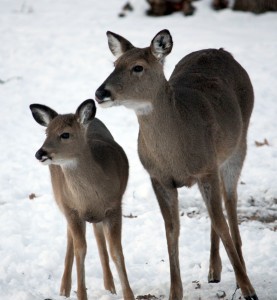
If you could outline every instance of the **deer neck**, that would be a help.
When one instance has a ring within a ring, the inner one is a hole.
[[[79,151],[80,155],[76,157],[72,163],[66,164],[61,166],[67,185],[73,196],[79,195],[83,193],[83,191],[94,189],[94,184],[92,185],[95,181],[95,185],[97,185],[97,178],[98,178],[97,174],[99,167],[94,161],[91,152],[88,147],[80,147]]]
[[[61,166],[66,178],[69,180],[77,182],[78,181],[83,181],[83,182],[87,180],[87,177],[89,181],[95,172],[94,170],[95,168],[93,161],[93,157],[90,150],[86,147],[80,147],[79,151],[80,155],[76,157],[73,161],[67,164]]]
[[[137,114],[138,121],[140,126],[140,130],[143,134],[143,135],[147,136],[147,132],[157,131],[157,133],[166,122],[167,126],[173,126],[174,122],[171,121],[174,120],[174,95],[171,87],[166,80],[161,86],[156,95],[151,101],[152,109],[148,114]]]

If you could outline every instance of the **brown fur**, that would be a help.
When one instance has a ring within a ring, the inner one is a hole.
[[[269,11],[277,11],[277,1],[275,0],[235,0],[235,2],[233,8],[234,10],[243,11],[249,11],[258,14],[263,13]]]
[[[162,30],[153,39],[149,48],[137,48],[124,38],[111,32],[107,32],[110,49],[117,58],[114,70],[96,92],[96,99],[102,106],[123,105],[135,109],[139,124],[138,151],[141,162],[150,175],[152,183],[165,223],[170,265],[171,281],[170,300],[181,300],[183,295],[179,263],[178,247],[179,227],[178,197],[177,188],[197,183],[207,207],[211,220],[211,247],[210,268],[208,278],[209,282],[218,282],[221,278],[221,260],[219,254],[219,238],[223,242],[236,276],[237,281],[246,299],[258,299],[247,275],[241,249],[241,240],[238,227],[236,209],[238,180],[246,153],[246,136],[254,99],[253,90],[248,74],[230,54],[222,49],[208,49],[194,52],[184,57],[176,66],[168,82],[163,74],[163,63],[165,58],[171,51],[173,44],[171,36],[167,30]],[[228,226],[222,211],[222,197],[224,198],[229,222]]]
[[[93,223],[94,230],[103,270],[105,288],[115,294],[115,288],[112,274],[109,265],[109,259],[106,246],[106,239],[109,243],[111,255],[116,265],[122,285],[124,299],[135,300],[129,285],[124,262],[121,243],[121,200],[127,184],[128,176],[128,160],[122,148],[116,143],[108,130],[100,120],[94,119],[95,107],[93,100],[88,100],[81,104],[75,114],[59,115],[51,109],[42,105],[34,104],[30,107],[34,117],[38,123],[47,127],[47,136],[43,145],[36,155],[38,160],[48,162],[50,171],[53,190],[56,202],[67,219],[67,247],[64,272],[61,284],[60,295],[69,297],[71,289],[71,278],[73,259],[75,254],[76,261],[78,285],[77,292],[78,300],[87,300],[87,295],[85,283],[85,271],[84,264],[86,252],[86,221]],[[62,138],[63,133],[69,134],[70,138]]]
[[[181,11],[187,16],[194,14],[195,8],[192,4],[193,0],[147,0],[150,6],[150,8],[147,12],[148,15],[155,16],[162,16],[170,14],[174,12]],[[228,0],[213,0],[212,3],[212,7],[217,10],[222,9],[228,7]]]

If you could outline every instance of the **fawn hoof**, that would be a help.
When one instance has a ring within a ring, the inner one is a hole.
[[[105,289],[111,292],[111,294],[116,294],[116,291],[113,279],[111,278],[110,280],[104,281],[104,285]]]
[[[258,296],[255,294],[255,295],[244,297],[246,300],[259,300]]]

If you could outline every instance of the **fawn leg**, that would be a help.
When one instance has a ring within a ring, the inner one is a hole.
[[[103,270],[104,284],[105,289],[111,291],[112,294],[116,294],[116,291],[112,274],[110,269],[109,262],[109,258],[106,245],[106,242],[103,229],[103,223],[94,223],[93,226],[94,232],[96,239],[99,254],[102,267]]]
[[[132,291],[130,287],[127,275],[122,247],[121,240],[122,218],[121,208],[111,212],[107,218],[103,223],[104,227],[105,236],[108,242],[111,256],[115,264],[121,283],[124,300],[133,300],[135,299]]]
[[[70,230],[68,226],[67,229],[67,247],[64,265],[64,270],[61,282],[60,293],[61,296],[69,297],[70,295],[72,279],[71,277],[72,275],[72,267],[74,259],[73,239]]]

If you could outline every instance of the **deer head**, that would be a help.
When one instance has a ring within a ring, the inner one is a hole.
[[[94,101],[89,99],[85,101],[79,106],[74,114],[68,114],[60,115],[55,111],[47,106],[39,104],[32,104],[30,107],[32,114],[37,123],[46,127],[46,138],[41,148],[37,151],[35,156],[42,164],[47,165],[53,164],[58,165],[66,165],[74,163],[78,157],[83,145],[86,143],[86,129],[91,120],[93,120],[96,112],[96,109]]]

